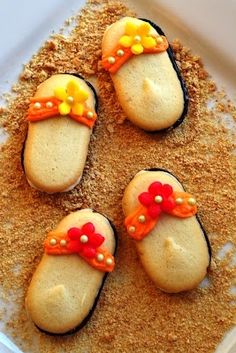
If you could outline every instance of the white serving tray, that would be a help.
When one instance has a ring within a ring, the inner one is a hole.
[[[202,57],[204,63],[218,85],[226,90],[231,99],[235,97],[236,77],[236,41],[234,37],[236,32],[236,0],[197,0],[129,0],[124,2],[136,11],[139,17],[149,18],[162,27],[170,40],[177,37],[185,44]],[[34,2],[27,0],[10,0],[1,2],[0,19],[0,94],[9,91],[22,69],[23,64],[27,62],[49,36],[60,29],[67,18],[80,10],[86,1],[72,0],[42,0]],[[220,343],[215,353],[236,353],[236,327],[225,335],[224,341]],[[22,353],[15,345],[0,333],[0,353]],[[0,126],[0,144],[6,140],[7,135]],[[0,321],[0,328],[4,329],[4,323]]]

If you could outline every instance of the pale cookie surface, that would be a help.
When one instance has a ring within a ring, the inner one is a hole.
[[[141,128],[148,131],[155,131],[165,129],[172,126],[182,115],[184,108],[184,95],[180,81],[167,52],[165,51],[160,53],[135,55],[122,65],[117,72],[111,75],[118,99],[129,120]],[[103,37],[102,48],[103,55],[108,55],[114,48],[125,31],[125,26],[128,21],[136,25],[140,25],[143,21],[135,18],[125,17],[108,27]],[[151,35],[158,36],[157,31],[151,26]]]
[[[175,293],[192,289],[196,287],[203,279],[206,275],[210,260],[209,249],[201,226],[195,215],[188,218],[178,218],[168,214],[162,213],[157,223],[147,236],[143,240],[135,241],[138,252],[142,263],[147,273],[159,288],[166,292]],[[123,209],[126,216],[133,212],[139,206],[138,195],[147,190],[150,184],[156,181],[171,185],[175,191],[184,191],[183,187],[175,177],[168,172],[160,171],[142,171],[137,174],[126,188],[123,199]]]
[[[28,290],[26,300],[26,308],[35,325],[42,330],[50,333],[59,334],[67,333],[76,328],[83,322],[90,313],[97,299],[99,291],[103,284],[105,273],[92,267],[76,254],[64,255],[57,256],[45,254],[42,259],[35,272]],[[110,223],[104,216],[94,212],[90,209],[86,209],[72,213],[63,219],[57,226],[56,231],[65,232],[72,227],[79,227],[88,222],[92,222],[96,228],[96,232],[102,234],[105,238],[103,246],[113,255],[116,243],[114,233]]]
[[[24,167],[26,175],[30,185],[42,191],[50,193],[61,192],[69,190],[78,184],[81,178],[86,160],[89,142],[92,129],[85,125],[73,120],[68,116],[63,116],[60,115],[40,121],[34,122],[29,122],[28,133],[25,145],[24,154]],[[78,84],[82,89],[88,93],[87,106],[94,110],[95,104],[95,98],[92,90],[83,79],[67,74],[58,74],[51,77],[38,86],[35,97],[48,97],[53,96],[55,87],[65,87],[71,79]]]

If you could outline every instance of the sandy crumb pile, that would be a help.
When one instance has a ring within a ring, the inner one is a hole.
[[[225,332],[231,327],[235,319],[235,297],[228,291],[236,274],[232,262],[234,251],[233,245],[222,261],[217,256],[219,249],[227,242],[235,243],[236,233],[235,217],[236,213],[235,136],[227,127],[228,122],[236,123],[236,109],[217,88],[205,70],[199,57],[195,56],[178,41],[174,41],[173,46],[179,66],[186,81],[190,97],[190,109],[187,117],[180,127],[167,133],[148,134],[128,122],[117,101],[110,77],[97,64],[101,57],[101,39],[106,27],[121,17],[134,14],[118,1],[101,0],[89,2],[75,19],[77,25],[68,38],[61,33],[50,38],[25,67],[13,89],[15,97],[9,98],[8,107],[1,110],[0,123],[10,135],[7,143],[1,146],[0,201],[0,258],[1,265],[0,278],[2,287],[1,298],[7,304],[14,301],[16,305],[10,318],[6,310],[1,310],[1,317],[7,320],[7,328],[24,352],[57,353],[63,352],[78,353],[168,353],[212,353]],[[109,276],[93,317],[84,329],[72,336],[61,338],[50,337],[40,333],[28,319],[24,307],[24,296],[33,273],[42,256],[42,242],[47,231],[51,230],[65,214],[83,207],[91,207],[107,215],[114,223],[119,233],[119,243],[116,271]],[[213,256],[212,268],[209,274],[209,286],[178,295],[167,295],[158,290],[148,278],[138,260],[134,245],[124,230],[121,203],[123,191],[130,180],[139,170],[150,167],[165,168],[177,176],[183,183],[187,190],[196,196],[199,206],[199,215],[212,244]],[[26,181],[21,162],[21,155],[27,132],[26,113],[30,98],[38,85],[53,73],[79,73],[93,82],[96,75],[99,91],[99,118],[92,137],[87,162],[82,181],[78,187],[68,193],[55,195],[46,195],[31,188]],[[229,120],[224,120],[224,112]]]

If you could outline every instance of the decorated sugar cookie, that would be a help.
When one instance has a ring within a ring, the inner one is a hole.
[[[210,247],[208,239],[196,215],[197,211],[197,206],[196,199],[192,195],[185,191],[180,183],[173,175],[166,171],[158,170],[152,170],[150,171],[142,171],[137,174],[126,188],[123,199],[123,208],[125,216],[125,225],[128,233],[134,240],[142,263],[147,273],[159,288],[166,292],[175,293],[192,289],[196,287],[204,278],[210,263]]]
[[[31,101],[28,112],[27,119],[29,123],[27,137],[24,152],[24,168],[27,179],[30,185],[42,191],[51,193],[68,191],[78,184],[81,179],[87,155],[89,142],[93,126],[96,120],[96,97],[95,92],[92,86],[79,77],[67,74],[58,74],[52,76],[40,85]]]
[[[116,246],[116,240],[113,228],[110,223],[104,216],[89,209],[85,209],[72,213],[64,218],[53,231],[49,233],[45,241],[44,246],[45,253],[33,276],[32,280],[29,287],[26,299],[26,309],[36,326],[43,331],[53,334],[63,334],[70,333],[84,325],[90,317],[95,308],[97,301],[105,280],[107,274],[115,269],[114,254]]]
[[[188,102],[188,98],[186,89],[173,55],[173,53],[165,36],[161,29],[157,26],[149,21],[135,18],[125,17],[108,27],[104,35],[102,45],[102,65],[111,75],[118,99],[129,120],[141,128],[148,131],[156,131],[179,125],[182,121],[187,112]]]

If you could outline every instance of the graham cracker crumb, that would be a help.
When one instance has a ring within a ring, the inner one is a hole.
[[[74,19],[76,26],[68,37],[62,34],[57,34],[50,38],[25,66],[19,80],[14,86],[15,96],[5,95],[10,104],[0,117],[1,124],[11,136],[3,147],[0,156],[1,163],[0,184],[0,235],[2,300],[7,304],[15,303],[13,314],[3,312],[7,322],[6,329],[23,351],[50,353],[66,352],[115,353],[213,353],[222,336],[235,322],[235,307],[230,304],[236,298],[228,291],[235,277],[235,267],[231,265],[235,251],[230,252],[221,260],[217,255],[219,250],[227,242],[234,244],[236,235],[235,214],[236,179],[235,174],[235,134],[222,124],[222,113],[227,113],[235,124],[236,118],[236,108],[227,98],[224,92],[218,91],[216,85],[204,67],[201,58],[194,54],[177,40],[171,43],[189,91],[190,103],[188,115],[180,127],[168,132],[149,134],[136,127],[128,121],[117,100],[111,79],[100,67],[102,35],[109,25],[124,16],[135,15],[119,1],[95,0],[89,2]],[[119,237],[119,244],[116,269],[108,278],[93,316],[84,329],[74,335],[66,337],[52,337],[39,332],[28,318],[24,306],[24,298],[33,273],[43,253],[42,244],[46,234],[68,213],[84,207],[91,207],[108,216],[115,224]],[[128,238],[123,225],[124,217],[122,213],[121,202],[124,189],[131,179],[140,169],[158,167],[169,170],[181,180],[188,191],[196,196],[199,206],[199,216],[211,242],[213,254],[212,266],[208,276],[210,286],[175,295],[166,294],[157,289],[145,273],[140,263],[132,240]],[[73,190],[65,194],[47,195],[33,189],[27,183],[21,163],[21,155],[27,132],[26,113],[30,99],[39,84],[52,73],[81,73],[87,79],[94,75],[98,76],[99,98],[98,120],[91,138],[88,157],[81,183]],[[208,109],[208,101],[216,102]]]

